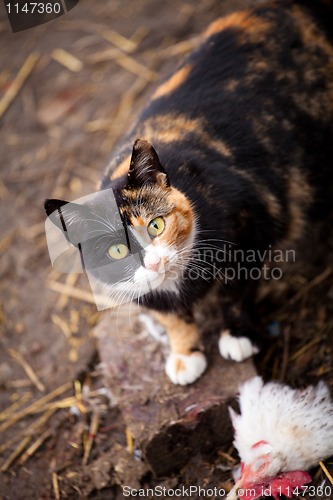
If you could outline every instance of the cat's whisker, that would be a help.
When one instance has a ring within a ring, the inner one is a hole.
[[[102,241],[102,240],[106,238],[110,238],[110,236],[106,234],[102,235],[94,242],[93,248],[93,251],[96,251],[98,243]]]
[[[197,232],[197,237],[204,233],[215,233],[216,235],[216,230],[214,229],[205,229],[200,228]],[[233,245],[238,246],[238,244],[234,242],[229,240],[221,239],[214,238],[213,241],[220,241],[224,243],[227,243]]]
[[[214,270],[218,269],[218,273],[223,276],[223,277],[227,282],[227,279],[225,275],[220,268],[216,268],[218,267],[214,264],[216,263],[209,262],[203,259],[200,259],[199,256],[195,256],[191,258],[190,258],[187,263],[187,266],[190,266],[194,264],[192,263],[196,263],[200,262],[203,269],[204,266],[211,266]]]
[[[113,227],[113,225],[111,221],[109,216],[109,212],[106,212],[106,222],[111,226],[109,227]]]
[[[128,281],[122,283],[121,289],[119,290],[111,290],[111,296],[112,300],[114,300],[117,307],[120,306],[125,303],[124,301],[126,297],[126,294],[128,297],[128,291],[130,291],[133,286],[133,282],[128,280]],[[128,299],[127,298],[126,302],[130,300]]]
[[[223,250],[223,247],[221,247],[212,243],[209,243],[214,241],[216,242],[218,241],[223,243],[227,243],[231,245],[237,246],[239,245],[233,244],[235,243],[225,241],[225,240],[216,239],[210,238],[212,239],[206,239],[198,240],[194,243],[184,246],[180,251],[184,250],[188,248],[193,249],[197,249],[202,247],[202,245],[215,247],[216,249]]]
[[[108,231],[115,232],[115,227],[112,227],[114,226],[108,224],[106,220],[94,213],[95,217],[98,217],[102,220],[100,220],[93,218],[86,218],[85,221],[90,222],[96,223],[96,225],[100,225],[99,224],[106,227]]]
[[[193,255],[192,258],[196,258],[196,252],[204,253],[206,249],[210,251],[214,250],[217,252],[221,252],[225,255],[231,257],[232,257],[232,254],[220,248],[213,245],[205,245],[205,247],[201,248],[198,247],[193,249],[192,252]],[[177,252],[178,257],[179,255],[180,257],[183,253],[188,252],[190,253],[190,250],[186,250],[182,249]]]
[[[218,276],[218,274],[222,275],[226,281],[226,278],[224,274],[220,269],[217,274],[207,269],[207,267],[202,266],[196,263],[196,265],[192,262],[188,264],[188,265],[184,267],[184,271],[194,270],[198,272],[198,277],[202,278],[202,274],[206,272],[207,273],[214,279],[219,282],[221,286],[225,285],[223,283]]]
[[[147,285],[147,278],[142,278],[136,282],[133,281],[131,275],[131,280],[123,280],[119,281],[115,284],[109,286],[110,295],[113,295],[113,300],[115,300],[117,305],[121,305],[124,301],[128,302],[134,299],[136,294],[145,294],[149,292],[149,290],[146,292],[140,289],[143,284]],[[120,290],[114,290],[114,285],[122,285]],[[128,270],[132,272],[132,269]]]
[[[108,212],[106,210],[105,217],[106,215],[106,219],[100,215],[95,213],[95,211],[93,214],[96,218],[100,220],[101,223],[106,224],[107,224],[112,231],[116,230],[115,229],[114,225],[113,225],[108,216]],[[97,223],[97,220],[96,221]]]

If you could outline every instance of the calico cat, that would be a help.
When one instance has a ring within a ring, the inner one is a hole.
[[[311,227],[332,211],[333,93],[333,47],[329,29],[332,16],[330,5],[313,2],[291,2],[281,1],[262,5],[228,15],[213,22],[203,34],[200,46],[185,59],[175,72],[159,86],[134,126],[120,143],[109,164],[94,203],[84,207],[91,215],[100,199],[99,220],[107,220],[109,207],[105,193],[112,188],[123,226],[122,234],[104,228],[103,241],[97,244],[92,235],[86,239],[95,243],[87,247],[92,269],[98,268],[102,261],[120,263],[135,254],[134,246],[140,247],[141,254],[130,278],[123,268],[124,278],[142,292],[134,300],[153,311],[153,315],[168,333],[171,349],[166,365],[167,376],[176,384],[191,384],[205,371],[207,363],[194,315],[197,302],[216,286],[220,287],[223,322],[220,326],[219,350],[224,358],[241,361],[257,352],[255,306],[260,280],[251,278],[251,271],[262,267],[261,252],[275,248],[295,249],[297,259],[302,253],[302,246],[311,244]],[[248,273],[240,277],[235,273],[231,282],[223,278],[229,268],[236,270],[239,263],[235,250],[252,251],[253,258],[241,263]],[[47,200],[45,206],[48,215],[65,209],[67,201]],[[84,224],[85,215],[82,206],[69,221],[72,228]],[[96,278],[107,285],[113,277],[100,271]],[[156,328],[149,318],[147,327]],[[128,234],[135,238],[131,245]]]

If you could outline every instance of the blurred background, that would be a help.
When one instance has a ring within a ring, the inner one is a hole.
[[[83,453],[95,461],[108,444],[108,435],[102,431],[91,452],[87,435],[83,451],[79,442],[88,422],[78,425],[73,408],[79,408],[82,397],[82,380],[89,374],[91,385],[90,400],[102,405],[107,403],[101,396],[97,353],[92,331],[100,316],[93,304],[85,276],[60,275],[51,269],[44,232],[43,200],[54,197],[73,200],[94,191],[115,143],[134,121],[161,78],[198,42],[197,36],[212,20],[237,8],[260,3],[255,1],[215,0],[196,1],[170,0],[161,3],[154,0],[81,0],[75,8],[56,20],[22,32],[12,33],[3,4],[0,5],[0,127],[1,132],[0,223],[0,346],[0,498],[111,498],[122,497],[110,478],[102,488],[101,478],[94,483],[89,475],[84,478]],[[275,335],[270,348],[260,360],[261,371],[301,385],[322,376],[333,386],[332,349],[328,336],[332,334],[332,309],[327,304],[333,297],[328,271],[310,289],[312,294],[301,295],[301,309],[293,306],[276,319],[294,321],[297,327],[294,341],[290,340],[289,329],[285,335]],[[113,408],[103,422],[103,428],[113,432],[112,439],[127,444],[121,421],[117,420],[117,409]],[[306,321],[311,322],[305,332],[303,326]]]

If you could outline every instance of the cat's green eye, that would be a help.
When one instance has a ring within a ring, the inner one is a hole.
[[[148,224],[148,225],[147,229],[148,233],[151,238],[154,238],[158,236],[164,231],[165,225],[164,219],[162,217],[158,217],[154,219]]]
[[[107,252],[109,256],[113,259],[118,260],[124,259],[129,254],[129,250],[127,246],[123,244],[115,244],[108,248]]]

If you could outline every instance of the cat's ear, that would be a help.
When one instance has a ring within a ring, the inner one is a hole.
[[[90,210],[86,205],[55,199],[47,199],[44,204],[45,211],[52,223],[60,229],[71,243],[75,245],[83,241],[85,232],[85,222],[90,214]]]
[[[47,215],[48,216],[49,216],[54,212],[57,210],[58,210],[63,206],[69,203],[68,201],[55,199],[46,199],[44,203],[44,208]]]
[[[143,139],[137,139],[134,144],[132,154],[128,176],[128,185],[131,187],[140,187],[146,184],[156,184],[165,187],[170,187],[168,176],[161,164],[158,156],[152,145],[147,141]]]

